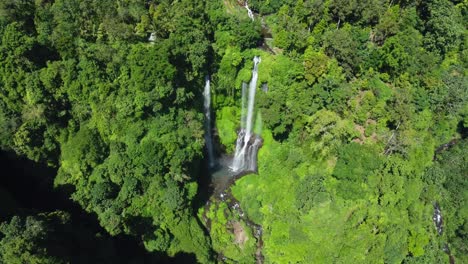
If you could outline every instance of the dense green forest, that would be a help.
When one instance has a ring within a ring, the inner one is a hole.
[[[0,263],[159,263],[181,254],[191,254],[193,262],[206,263],[450,263],[468,263],[468,74],[468,0],[248,0],[255,19],[250,19],[244,1],[147,0],[0,0],[0,147],[3,152],[49,167],[54,174],[47,181],[52,189],[69,198],[74,208],[28,205],[21,201],[38,199],[30,192],[34,183],[24,179],[24,191],[4,183],[15,176],[4,170],[0,179]],[[234,151],[241,112],[241,86],[252,78],[253,56],[259,56],[255,130],[264,140],[258,154],[258,172],[239,176],[226,191],[229,197],[223,200],[212,194],[204,137],[203,89],[206,75],[211,76],[212,110],[217,157],[230,156]],[[113,240],[125,236],[135,247],[120,246]],[[434,213],[439,207],[443,221],[440,227],[433,222]],[[84,219],[72,217],[78,211],[87,215]],[[121,257],[126,249],[139,252]],[[86,224],[93,218],[97,226]]]

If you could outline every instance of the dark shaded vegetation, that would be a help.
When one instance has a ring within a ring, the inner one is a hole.
[[[0,219],[3,223],[0,228],[0,240],[2,260],[8,263],[42,262],[63,263],[189,263],[196,263],[194,254],[181,254],[171,257],[162,252],[150,254],[146,251],[141,243],[133,237],[122,235],[112,237],[97,223],[95,215],[86,213],[76,204],[67,198],[68,193],[63,188],[59,190],[53,189],[53,178],[56,174],[56,170],[46,166],[17,156],[12,153],[0,152],[0,164],[5,173],[0,184],[1,205],[3,214]],[[152,223],[146,223],[142,228]]]

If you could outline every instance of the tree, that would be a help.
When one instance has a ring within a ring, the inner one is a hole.
[[[2,237],[0,241],[0,260],[5,263],[19,264],[24,263],[67,263],[64,259],[48,254],[47,249],[44,245],[46,244],[48,230],[44,222],[33,217],[27,217],[26,219],[22,219],[18,216],[14,216],[9,223],[2,223],[0,226],[0,233]]]
[[[22,22],[26,23],[28,27],[33,27],[33,20],[35,8],[34,1],[30,0],[5,0],[0,3],[0,22],[5,24],[13,22]]]
[[[425,44],[429,50],[436,51],[443,55],[457,48],[462,39],[464,29],[459,11],[459,10],[454,7],[453,3],[447,0],[433,0],[429,1],[425,1],[423,5],[421,6],[420,15],[425,21],[424,29],[425,37]]]
[[[338,194],[346,199],[350,199],[363,198],[365,191],[360,187],[367,183],[367,178],[372,175],[375,174],[382,164],[382,159],[376,149],[370,146],[362,145],[352,142],[341,147],[340,152],[338,156],[338,160],[333,172],[333,176],[340,180],[340,183],[338,187]]]
[[[305,130],[309,134],[305,136],[313,139],[310,143],[310,150],[317,153],[318,157],[326,157],[330,154],[335,152],[340,145],[345,142],[349,142],[352,138],[356,136],[357,131],[355,131],[349,121],[341,119],[336,113],[326,110],[321,110],[311,116],[307,119]]]
[[[467,259],[467,249],[463,241],[467,240],[468,232],[468,228],[466,222],[467,217],[466,202],[468,198],[466,177],[468,171],[467,162],[467,147],[468,141],[465,139],[457,142],[457,144],[450,149],[436,155],[437,159],[433,166],[426,171],[423,179],[428,188],[431,192],[425,197],[431,202],[439,201],[444,222],[443,229],[443,239],[447,241],[451,250],[457,259],[463,261]]]
[[[304,58],[305,78],[308,82],[309,86],[313,84],[317,81],[317,79],[324,75],[327,71],[329,66],[329,60],[328,56],[321,51],[315,51],[310,47],[304,52]]]
[[[364,41],[365,31],[363,30],[352,27],[348,24],[345,24],[345,26],[337,30],[329,31],[324,35],[323,46],[328,56],[336,58],[337,60],[343,68],[348,78],[350,78],[353,74],[357,74],[360,69],[356,66],[362,63],[364,55],[361,51],[364,47]]]
[[[79,23],[78,19],[79,13],[79,5],[78,1],[74,0],[68,1],[58,0],[51,6],[51,10],[53,14],[54,27],[51,35],[50,40],[52,44],[57,50],[60,54],[62,58],[70,58],[74,56],[76,51],[77,39],[79,32]]]

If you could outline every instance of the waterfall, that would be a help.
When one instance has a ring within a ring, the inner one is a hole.
[[[150,35],[149,39],[148,40],[149,42],[154,43],[156,40],[156,33],[154,32],[153,31]]]
[[[260,57],[255,56],[254,59],[254,67],[252,73],[252,78],[249,84],[249,89],[248,106],[247,110],[246,129],[246,136],[248,140],[252,134],[253,118],[254,103],[255,101],[256,88],[258,77],[258,65],[261,61]]]
[[[260,137],[256,137],[253,144],[249,146],[248,154],[249,152],[249,157],[247,161],[248,163],[246,168],[251,171],[256,171],[257,169],[257,156],[258,150],[262,143],[262,141]]]
[[[253,134],[253,120],[255,97],[258,75],[258,65],[261,61],[260,57],[254,56],[254,66],[252,72],[252,78],[249,84],[248,97],[246,100],[246,90],[247,88],[245,84],[242,85],[242,98],[241,121],[241,126],[236,143],[236,149],[232,165],[231,170],[235,172],[246,171],[256,171],[256,157],[258,149],[261,144],[261,139]],[[247,109],[245,109],[245,102],[247,99]],[[254,138],[253,142],[250,142],[252,138]],[[245,112],[247,112],[247,116],[245,117]]]
[[[254,15],[251,9],[249,8],[248,3],[249,2],[245,1],[245,5],[244,6],[246,9],[248,13],[248,17],[253,21],[254,21]]]
[[[211,119],[210,106],[211,102],[210,87],[210,80],[209,76],[206,76],[205,81],[205,85],[203,94],[204,96],[204,101],[205,123],[205,142],[208,155],[209,165],[212,169],[215,165],[213,149],[211,130]]]

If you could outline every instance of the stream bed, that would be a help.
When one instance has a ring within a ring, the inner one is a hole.
[[[202,220],[209,233],[211,230],[212,220],[208,217],[207,212],[209,212],[211,207],[218,209],[223,203],[226,204],[229,212],[224,216],[238,219],[250,229],[252,237],[256,239],[255,259],[257,264],[264,263],[264,257],[262,253],[263,243],[262,235],[263,231],[262,226],[252,221],[242,208],[240,203],[233,195],[230,188],[238,179],[248,174],[257,172],[251,172],[245,171],[239,174],[232,171],[229,166],[232,162],[232,157],[226,156],[222,156],[218,161],[218,166],[214,168],[211,174],[211,187],[213,191],[211,198],[206,202],[202,216]],[[217,259],[222,263],[226,261],[227,259],[221,252]],[[229,222],[235,226],[237,222],[230,218]],[[233,228],[232,233],[236,235],[236,228]]]

